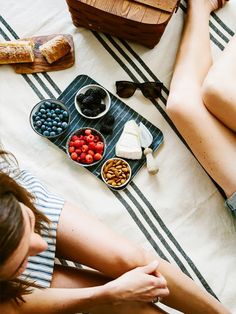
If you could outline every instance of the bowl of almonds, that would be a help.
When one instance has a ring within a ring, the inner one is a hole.
[[[128,162],[121,158],[119,158],[113,157],[115,158],[108,159],[103,165],[101,169],[101,176],[103,180],[106,184],[109,187],[116,190],[124,188],[128,183],[131,177],[131,168]]]

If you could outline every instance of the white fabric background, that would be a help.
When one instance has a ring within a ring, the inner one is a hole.
[[[199,285],[199,280],[179,250],[170,240],[149,210],[151,205],[153,207],[174,237],[217,296],[232,312],[236,314],[236,251],[236,223],[224,207],[223,199],[205,172],[177,136],[155,106],[137,91],[134,97],[124,101],[163,131],[165,143],[155,156],[160,168],[158,175],[150,176],[144,166],[132,181],[149,202],[149,209],[131,185],[128,189],[166,240]],[[156,231],[151,228],[148,220],[144,218],[127,193],[120,191],[120,196],[127,202],[126,206],[99,180],[87,171],[71,162],[62,151],[45,139],[43,139],[33,132],[29,123],[29,114],[31,109],[40,99],[22,76],[15,73],[10,65],[0,66],[0,137],[4,147],[15,154],[21,166],[29,169],[45,182],[51,189],[60,195],[96,214],[100,219],[131,240],[152,251],[153,247],[141,229],[127,211],[127,203],[137,215],[156,243],[165,253],[171,262],[175,263],[175,258],[168,253],[158,239]],[[115,94],[114,84],[115,80],[131,80],[128,75],[90,31],[82,28],[76,29],[73,25],[65,0],[38,0],[6,1],[0,0],[0,10],[3,18],[20,38],[57,33],[70,33],[74,38],[76,61],[72,68],[62,71],[48,73],[62,92],[78,74],[87,74],[110,91]],[[151,50],[136,44],[128,43],[132,48],[159,79],[169,88],[175,56],[183,24],[184,13],[181,7],[169,24],[159,44]],[[233,32],[236,28],[236,1],[232,0],[226,7],[217,13],[220,18]],[[103,34],[99,34],[132,71],[132,67]],[[29,75],[30,80],[35,84],[45,98],[49,98],[34,76]],[[1,36],[4,32],[11,40],[14,36],[0,20]],[[212,22],[227,38],[231,37],[213,17]],[[52,92],[55,97],[59,96],[41,73],[39,76]],[[212,43],[213,58],[217,58],[221,51],[217,45]],[[225,41],[211,29],[214,38],[225,47]],[[142,71],[145,71],[135,58],[121,46]],[[160,107],[165,108],[164,104],[159,100]],[[151,81],[151,76],[145,73]],[[139,74],[134,74],[140,79]]]

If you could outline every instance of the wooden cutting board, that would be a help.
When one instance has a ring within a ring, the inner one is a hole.
[[[73,65],[75,60],[74,49],[73,37],[71,35],[67,34],[59,34],[65,36],[68,40],[71,46],[71,51],[66,55],[52,64],[49,64],[39,51],[39,47],[43,44],[56,36],[60,35],[58,34],[51,34],[53,35],[43,36],[38,36],[27,38],[23,38],[19,40],[32,40],[34,44],[34,47],[35,61],[31,63],[22,63],[12,64],[13,67],[16,73],[21,74],[26,74],[43,72],[56,71],[66,69],[72,66]]]

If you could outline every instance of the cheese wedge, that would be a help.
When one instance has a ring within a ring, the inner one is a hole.
[[[139,132],[139,128],[137,124],[134,120],[129,120],[124,126],[124,128],[122,133],[117,143],[115,148],[116,152],[116,156],[121,157],[128,159],[130,159],[137,160],[142,158],[142,151],[140,141]]]

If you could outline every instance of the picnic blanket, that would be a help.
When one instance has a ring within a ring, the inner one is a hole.
[[[74,40],[76,61],[73,67],[62,71],[25,75],[16,74],[10,65],[0,66],[0,138],[5,148],[15,154],[21,167],[29,169],[41,179],[52,190],[68,200],[92,212],[101,220],[132,241],[149,250],[157,252],[160,256],[177,265],[187,274],[229,308],[232,312],[236,314],[236,227],[236,222],[224,206],[224,200],[217,188],[184,143],[166,113],[165,109],[175,57],[181,34],[186,8],[186,2],[182,0],[179,10],[173,16],[159,44],[152,50],[136,44],[82,28],[77,28],[73,25],[65,0],[50,1],[44,0],[1,1],[0,24],[0,40],[11,40],[40,35],[46,35],[62,33],[71,34]],[[147,173],[146,165],[142,167],[125,190],[117,192],[112,191],[100,180],[86,169],[73,163],[64,152],[48,140],[37,135],[30,127],[29,116],[31,109],[42,98],[57,98],[76,77],[82,74],[87,75],[115,95],[115,80],[160,80],[165,84],[160,99],[152,102],[137,91],[133,97],[125,100],[126,104],[162,131],[164,136],[164,143],[154,155],[160,169],[159,173],[154,176]],[[230,1],[226,7],[211,16],[210,27],[212,50],[216,60],[236,30],[236,1]],[[178,313],[172,309],[169,313]]]

